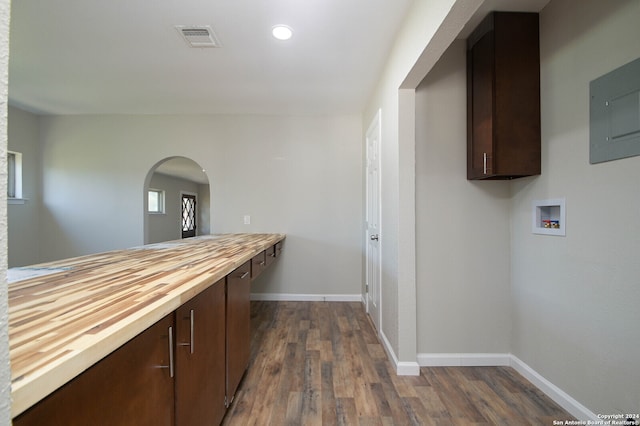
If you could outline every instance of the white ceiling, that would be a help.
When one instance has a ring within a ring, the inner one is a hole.
[[[199,114],[216,113],[239,114],[360,114],[385,63],[393,41],[412,0],[107,0],[18,0],[12,2],[10,38],[9,87],[10,104],[39,114]],[[540,11],[550,0],[486,0],[459,36],[463,39],[489,10],[519,10]],[[220,48],[189,48],[176,29],[176,25],[211,25],[221,44]],[[158,172],[204,183],[208,180],[199,166],[184,159],[175,159],[157,168]],[[285,24],[293,28],[294,37],[284,43],[270,35],[272,25]]]
[[[201,184],[209,184],[209,180],[205,170],[193,160],[183,157],[174,157],[165,161],[156,168],[154,172],[176,177]]]
[[[244,113],[293,114],[360,113],[381,71],[394,38],[411,0],[111,0],[20,0],[12,2],[10,38],[10,59],[9,94],[11,104],[34,112],[46,114],[147,114]],[[175,25],[211,25],[221,43],[221,48],[189,48],[176,29]],[[294,37],[285,43],[270,36],[271,26],[284,23],[294,29]]]

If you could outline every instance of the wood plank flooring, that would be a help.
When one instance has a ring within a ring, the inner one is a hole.
[[[397,376],[360,302],[252,302],[252,348],[250,364],[232,405],[223,421],[224,425],[502,425],[552,425],[554,420],[574,419],[510,367],[450,367],[422,368],[420,376]]]

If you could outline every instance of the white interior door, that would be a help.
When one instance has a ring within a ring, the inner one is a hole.
[[[381,291],[380,274],[381,263],[380,254],[380,144],[381,136],[380,117],[381,113],[379,109],[366,134],[366,244],[366,302],[367,310],[377,330],[380,331],[381,319],[380,295]]]

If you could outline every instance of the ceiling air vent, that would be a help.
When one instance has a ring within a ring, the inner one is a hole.
[[[191,47],[220,47],[220,44],[210,26],[177,26],[175,27],[185,40]]]

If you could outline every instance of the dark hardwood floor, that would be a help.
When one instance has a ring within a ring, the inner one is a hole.
[[[252,302],[251,308],[253,337],[250,364],[232,405],[223,421],[224,425],[537,425],[552,425],[554,420],[574,419],[510,367],[445,367],[421,368],[421,376],[397,376],[360,302]]]

